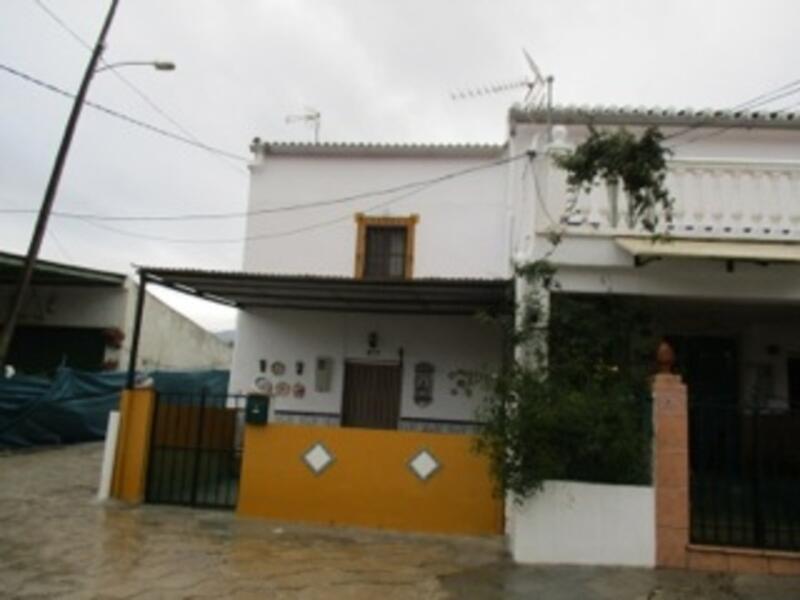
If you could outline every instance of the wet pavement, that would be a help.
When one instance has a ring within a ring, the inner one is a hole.
[[[353,529],[312,527],[236,518],[231,512],[157,506],[128,507],[94,502],[102,444],[83,445],[22,452],[0,452],[0,598],[122,599],[127,598],[346,599],[465,598],[499,598],[675,600],[679,599],[740,600],[800,600],[800,578],[722,575],[628,569],[512,566],[504,556],[502,539],[406,535]]]

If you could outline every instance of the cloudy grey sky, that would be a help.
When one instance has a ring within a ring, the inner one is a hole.
[[[555,96],[558,103],[729,107],[798,77],[800,5],[796,0],[461,0],[122,0],[109,37],[107,61],[165,58],[179,65],[171,74],[135,67],[120,72],[162,109],[157,111],[110,72],[99,74],[92,83],[90,99],[179,134],[178,126],[203,142],[244,156],[251,138],[310,141],[313,132],[302,124],[286,125],[285,118],[309,105],[321,110],[323,141],[501,142],[505,136],[506,110],[522,92],[455,103],[449,97],[450,90],[522,77],[527,72],[519,48],[526,47],[545,72],[556,76]],[[154,134],[87,108],[80,122],[56,203],[56,210],[123,215],[232,211],[245,209],[248,180],[244,162],[224,158]],[[243,221],[113,224],[128,235],[82,221],[53,218],[44,246],[42,257],[131,273],[133,264],[236,269],[240,263],[240,244],[182,244],[143,239],[135,235],[194,239],[235,238],[243,233]],[[90,53],[40,8],[43,3],[83,38],[93,44],[107,7],[107,0],[1,0],[0,5],[0,63],[71,91],[76,90]],[[71,102],[0,70],[0,208],[38,208]],[[0,250],[25,252],[35,216],[0,214]],[[219,329],[233,326],[233,311],[167,294],[166,299],[209,328]]]

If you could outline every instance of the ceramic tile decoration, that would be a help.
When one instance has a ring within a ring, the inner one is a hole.
[[[255,389],[262,393],[267,394],[271,394],[273,390],[273,386],[271,381],[265,376],[257,376],[254,381],[254,385]]]
[[[416,364],[414,374],[414,401],[416,405],[423,407],[430,405],[433,400],[433,393],[434,375],[435,369],[434,365],[428,362],[420,362]]]
[[[416,454],[408,463],[410,470],[422,481],[428,481],[441,467],[441,465],[434,455],[424,448]]]
[[[321,442],[317,442],[302,455],[302,459],[309,469],[316,475],[322,474],[335,460],[334,455]]]
[[[280,361],[276,361],[272,363],[271,370],[274,375],[279,376],[284,374],[286,370],[285,364]]]

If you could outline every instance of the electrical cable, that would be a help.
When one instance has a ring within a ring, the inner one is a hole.
[[[244,162],[250,162],[247,157],[201,143],[196,142],[191,139],[169,131],[144,121],[135,118],[104,105],[87,100],[83,104],[103,113],[162,136],[223,156]],[[0,62],[0,70],[7,72],[28,82],[68,98],[75,98],[75,94]]]
[[[204,143],[196,136],[162,108],[143,91],[122,74],[112,67],[111,73],[152,109],[182,133],[187,138],[200,147],[205,149],[208,145]],[[92,46],[85,40],[48,6],[41,0],[34,0],[34,3],[79,44],[89,51],[93,50]],[[99,59],[104,66],[111,66],[102,55]],[[227,167],[232,167],[230,163],[224,162]],[[233,168],[238,172],[243,172],[237,167]],[[221,155],[219,152],[214,154]]]
[[[785,97],[796,94],[800,91],[800,79],[787,83],[775,89],[760,94],[729,109],[727,112],[740,112],[745,110],[752,111],[752,109],[765,105]],[[665,136],[664,141],[668,141],[684,135],[689,132],[704,126],[713,121],[713,117],[709,117],[698,122]],[[683,143],[675,144],[668,147],[672,148],[676,148],[714,135],[718,135],[726,131],[736,127],[736,125],[729,125],[731,126],[721,127],[719,132],[710,132],[706,135],[695,138]],[[769,111],[772,112],[782,112],[780,111]]]
[[[97,228],[109,231],[120,235],[153,241],[178,244],[229,244],[263,240],[277,239],[316,230],[352,219],[352,212],[335,218],[291,229],[273,233],[252,235],[234,238],[198,239],[186,239],[165,237],[139,233],[123,230],[87,219],[83,221]],[[382,202],[366,208],[362,212],[368,213],[389,206],[423,191],[435,185],[439,181],[433,181]],[[491,166],[494,166],[505,163],[496,163]]]
[[[221,213],[194,213],[170,215],[101,215],[93,213],[79,213],[63,211],[52,211],[53,215],[61,218],[100,221],[143,221],[147,222],[158,221],[183,221],[245,218],[255,216],[297,211],[349,203],[360,199],[388,195],[431,184],[437,184],[482,170],[509,163],[524,157],[525,153],[520,154],[485,163],[423,180],[417,180],[397,185],[339,197],[300,204],[291,204],[245,211]],[[32,209],[0,209],[0,213],[13,214],[31,214],[37,212]]]

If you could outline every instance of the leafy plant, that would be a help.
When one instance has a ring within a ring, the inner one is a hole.
[[[511,491],[518,500],[530,496],[547,478],[612,483],[645,483],[649,480],[650,442],[647,362],[644,358],[654,346],[648,335],[648,319],[642,309],[611,297],[574,297],[554,293],[547,328],[531,326],[518,339],[533,349],[532,363],[516,362],[482,380],[490,392],[483,404],[479,416],[483,424],[477,448],[489,456],[499,491]],[[535,293],[526,300],[532,319],[544,309]],[[550,266],[538,264],[524,269],[530,276],[540,277],[551,272]]]
[[[547,479],[636,484],[648,482],[650,475],[650,417],[649,362],[654,346],[646,306],[611,295],[569,295],[560,293],[556,267],[547,260],[563,239],[564,230],[549,233],[551,248],[544,259],[517,266],[517,275],[526,291],[519,300],[513,320],[501,322],[517,353],[515,360],[507,360],[499,371],[473,374],[472,383],[479,381],[488,393],[480,410],[481,430],[476,447],[490,458],[499,493],[511,492],[519,501],[529,496]],[[590,128],[588,139],[572,152],[555,157],[557,164],[568,171],[568,184],[574,192],[594,186],[599,180],[622,185],[632,200],[632,213],[654,236],[660,215],[670,216],[672,201],[665,187],[667,149],[662,146],[663,136],[656,128],[647,129],[640,138],[623,129],[611,133]]]
[[[649,231],[654,232],[657,226],[659,210],[669,217],[673,202],[665,186],[667,168],[666,159],[671,152],[662,145],[664,136],[656,127],[650,127],[638,138],[625,129],[614,131],[599,131],[590,125],[588,138],[572,151],[555,157],[556,164],[568,172],[567,183],[573,193],[591,189],[600,179],[611,185],[621,184],[630,197],[633,223],[640,222]]]

